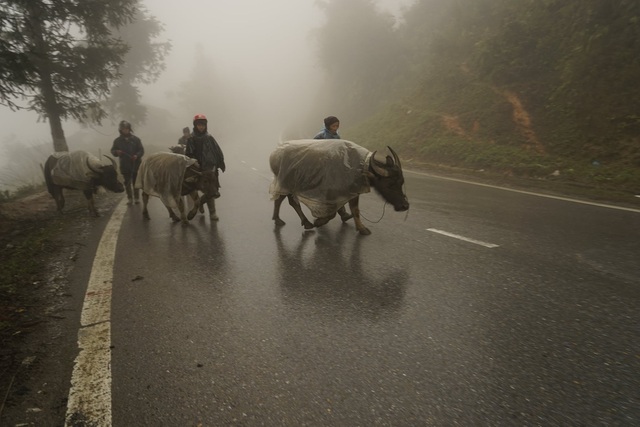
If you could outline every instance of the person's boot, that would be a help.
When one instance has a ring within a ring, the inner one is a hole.
[[[217,221],[220,219],[219,218],[216,213],[215,204],[214,200],[212,199],[211,199],[206,202],[209,212],[209,217],[211,221]]]

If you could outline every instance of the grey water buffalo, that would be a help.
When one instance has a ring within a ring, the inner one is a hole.
[[[181,221],[185,224],[194,217],[199,209],[203,209],[204,204],[208,205],[211,220],[217,220],[214,199],[220,197],[219,189],[218,170],[199,171],[195,160],[180,154],[163,152],[159,152],[146,157],[142,162],[138,174],[138,179],[135,187],[143,190],[143,218],[150,219],[147,207],[150,196],[155,196],[160,198],[167,209],[170,217],[175,222]],[[191,196],[194,201],[194,205],[187,216],[182,196]],[[180,213],[180,218],[174,213],[173,208],[177,208]],[[197,195],[202,192],[202,196]]]
[[[274,176],[270,189],[274,204],[273,219],[277,227],[285,225],[279,215],[280,207],[285,196],[300,218],[305,230],[324,225],[335,216],[338,209],[348,202],[358,233],[365,235],[371,234],[362,222],[358,203],[360,194],[369,192],[371,186],[398,211],[406,211],[409,207],[409,203],[403,191],[404,180],[400,160],[391,147],[387,147],[390,154],[384,157],[376,151],[372,152],[352,142],[344,140],[295,140],[281,143],[270,155],[270,166]],[[302,212],[300,201],[307,206],[315,219],[312,224]]]
[[[55,153],[48,157],[43,168],[45,180],[48,191],[55,200],[58,212],[62,212],[65,204],[63,189],[82,190],[88,202],[88,208],[90,213],[95,216],[99,216],[95,206],[93,195],[97,192],[98,186],[117,193],[124,192],[124,185],[119,181],[115,161],[110,157],[105,155],[112,164],[106,165],[101,164],[99,158],[85,151],[77,151]]]

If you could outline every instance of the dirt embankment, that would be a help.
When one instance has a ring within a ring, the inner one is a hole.
[[[63,425],[66,405],[66,396],[64,391],[69,387],[59,369],[62,349],[60,343],[65,334],[65,322],[70,321],[68,277],[80,248],[83,234],[90,224],[85,199],[81,192],[69,192],[64,215],[58,215],[53,199],[45,190],[17,200],[0,203],[0,314],[0,425]]]

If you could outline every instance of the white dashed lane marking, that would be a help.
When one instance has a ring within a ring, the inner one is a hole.
[[[485,242],[458,235],[444,231],[432,228],[426,230],[429,231],[450,237],[468,242],[486,247],[491,248],[499,247],[499,245]]]

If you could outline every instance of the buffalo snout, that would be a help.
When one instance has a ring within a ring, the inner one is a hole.
[[[399,206],[396,206],[394,207],[395,211],[400,212],[407,211],[409,208],[409,203],[407,202]]]
[[[124,185],[122,183],[118,182],[115,186],[113,190],[113,192],[117,193],[121,193],[125,191]]]
[[[409,208],[409,204],[408,200],[405,195],[405,197],[398,203],[394,204],[394,210],[398,212],[400,212],[407,211]]]

